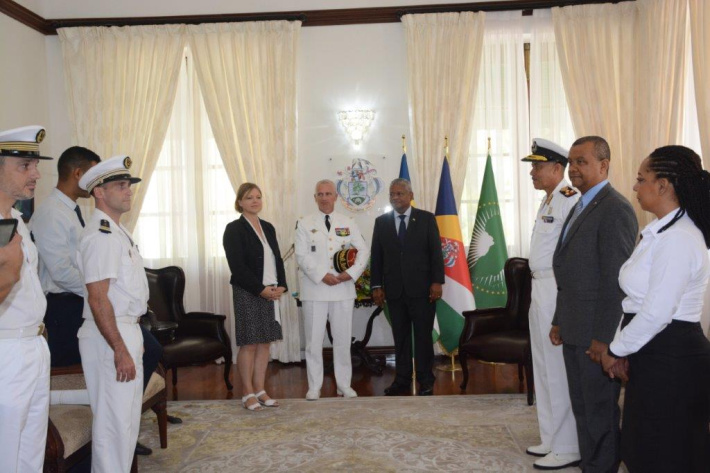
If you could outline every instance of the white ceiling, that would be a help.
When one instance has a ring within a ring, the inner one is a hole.
[[[200,0],[77,0],[14,0],[18,3],[46,19],[125,17],[158,16],[169,16],[211,14],[262,12],[295,11],[330,9],[358,8],[417,5],[463,3],[476,3],[484,0],[470,0],[466,1],[452,0]]]

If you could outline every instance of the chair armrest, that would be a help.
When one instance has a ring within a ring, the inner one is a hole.
[[[229,346],[229,339],[225,330],[224,323],[226,316],[222,315],[204,312],[191,312],[186,314],[180,320],[177,332],[179,336],[200,336],[218,339]]]
[[[462,312],[465,319],[464,327],[460,339],[460,346],[471,338],[475,336],[483,335],[505,330],[510,326],[506,310],[503,306],[498,308],[488,308]]]

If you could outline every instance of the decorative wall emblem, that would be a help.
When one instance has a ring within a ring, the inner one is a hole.
[[[338,194],[342,200],[343,205],[349,210],[355,212],[359,212],[367,210],[373,206],[375,202],[377,194],[381,192],[384,187],[384,181],[380,178],[376,177],[377,173],[371,162],[362,158],[355,158],[350,165],[344,170],[336,172],[339,178],[336,182],[336,189]]]

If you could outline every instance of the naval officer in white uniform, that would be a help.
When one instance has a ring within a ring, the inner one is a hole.
[[[549,334],[556,305],[557,286],[552,267],[552,258],[566,218],[579,199],[579,194],[563,179],[567,161],[567,150],[552,142],[538,138],[533,140],[532,154],[521,160],[532,163],[530,174],[535,188],[546,192],[536,217],[532,235],[529,264],[532,275],[532,298],[529,316],[538,421],[542,444],[527,448],[527,454],[543,457],[534,463],[535,468],[549,470],[559,469],[579,463],[580,458],[575,419],[572,412],[565,367],[561,346],[554,346],[550,341]]]
[[[38,253],[20,212],[13,208],[15,202],[33,198],[37,181],[40,177],[38,165],[40,159],[53,159],[39,155],[39,144],[45,136],[45,130],[37,125],[0,132],[0,219],[17,219],[17,232],[21,238],[20,244],[23,255],[20,277],[0,305],[0,471],[9,473],[22,472],[41,472],[43,468],[49,409],[49,389],[50,355],[46,341],[41,335],[44,330],[43,321],[46,303],[38,275]],[[18,244],[16,235],[13,245]]]
[[[299,269],[299,297],[302,302],[306,340],[306,358],[309,389],[305,399],[318,400],[323,381],[323,368],[322,347],[327,323],[329,319],[333,340],[334,371],[338,393],[347,398],[357,397],[356,393],[351,387],[352,370],[350,349],[351,345],[352,317],[356,293],[354,284],[366,267],[369,258],[370,250],[353,219],[334,212],[334,207],[337,197],[335,185],[331,180],[321,180],[316,185],[314,197],[320,211],[299,220],[297,225],[295,251]],[[333,256],[342,249],[357,249],[357,254],[354,263],[347,269],[339,273],[334,269]]]
[[[78,333],[80,353],[93,415],[92,436],[92,473],[129,472],[139,431],[143,386],[143,337],[138,323],[140,317],[146,313],[149,291],[142,258],[129,232],[119,223],[121,215],[131,209],[131,185],[141,180],[129,174],[130,157],[118,156],[102,162],[89,169],[80,179],[79,186],[94,197],[95,209],[83,232],[79,247],[78,261],[87,288],[83,310],[84,322]]]

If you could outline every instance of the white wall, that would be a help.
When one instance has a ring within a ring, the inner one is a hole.
[[[385,182],[385,188],[377,197],[375,205],[366,213],[352,213],[345,208],[340,200],[336,205],[336,211],[354,217],[368,243],[370,244],[374,219],[388,204],[387,183],[398,176],[401,156],[401,134],[409,135],[405,39],[401,24],[381,24],[302,28],[301,33],[301,45],[299,61],[298,126],[299,184],[299,214],[303,215],[318,210],[312,196],[315,183],[323,178],[338,180],[336,172],[345,168],[356,157],[368,159],[378,171],[377,175]],[[355,149],[350,143],[336,117],[338,111],[359,108],[373,109],[376,114],[372,127],[359,149]],[[383,315],[376,319],[370,346],[393,346],[391,332]],[[361,340],[371,309],[356,309],[353,324],[353,336]]]
[[[48,74],[46,61],[45,36],[38,32],[0,13],[0,63],[2,67],[0,74],[0,131],[30,125],[41,125],[47,128],[47,136],[40,148],[45,155],[53,156],[52,149],[55,137],[51,134],[48,101]],[[41,176],[36,193],[37,200],[43,198],[47,192],[45,184],[55,179],[56,169],[54,162],[41,162],[40,167]]]

